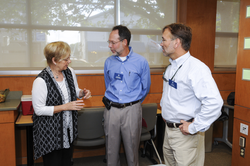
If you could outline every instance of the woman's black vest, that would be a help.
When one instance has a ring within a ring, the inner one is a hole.
[[[63,117],[64,111],[61,112],[57,113],[52,116],[37,116],[34,112],[33,117],[33,130],[34,152],[34,158],[37,159],[42,156],[55,150],[63,149],[63,141],[64,143],[63,136]],[[63,104],[62,97],[60,92],[55,84],[55,80],[51,76],[51,72],[49,67],[47,67],[36,77],[41,77],[45,81],[47,88],[47,93],[46,106],[55,106]],[[65,78],[67,89],[71,90],[70,91],[70,96],[71,101],[75,101],[77,98],[72,74],[69,68],[67,69],[63,71]],[[72,111],[73,134],[73,139],[74,141],[78,134],[77,125],[78,111]]]

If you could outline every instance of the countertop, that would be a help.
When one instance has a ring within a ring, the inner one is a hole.
[[[5,102],[1,103],[0,104],[0,111],[16,110],[17,110],[19,105],[20,105],[21,101],[22,91],[10,91],[7,97]]]

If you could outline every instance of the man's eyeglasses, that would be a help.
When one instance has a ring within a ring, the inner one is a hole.
[[[107,41],[109,45],[110,44],[115,45],[117,43],[122,41],[124,40],[120,40],[116,42],[112,41]]]

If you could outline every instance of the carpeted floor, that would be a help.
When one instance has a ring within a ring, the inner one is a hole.
[[[205,154],[205,162],[204,166],[231,166],[231,161],[232,149],[227,146],[227,145],[223,143],[219,143],[218,145],[213,145],[212,152],[209,152]],[[107,165],[103,162],[104,156],[98,156],[94,157],[78,158],[74,159],[74,165],[72,166],[105,166]],[[144,166],[153,165],[152,163],[148,158],[144,158],[140,157],[140,166]],[[126,161],[126,159],[124,154],[120,154],[121,166],[127,166]],[[43,166],[43,164],[41,163],[35,163],[34,166]],[[155,159],[158,161],[156,157],[155,155]]]
[[[232,149],[230,147],[223,143],[219,143],[218,145],[213,145],[213,147],[212,152],[206,153],[205,156],[205,165],[203,166],[231,166],[232,153]]]

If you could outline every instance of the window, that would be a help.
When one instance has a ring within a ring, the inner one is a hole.
[[[240,0],[218,0],[217,3],[216,25],[216,29],[215,50],[215,56],[214,67],[217,68],[222,68],[220,67],[227,68],[236,68],[237,58],[238,35],[239,16]]]
[[[0,0],[1,5],[0,8],[0,48],[1,46],[0,54],[1,58],[0,65],[0,70],[16,69],[33,70],[39,69],[40,70],[46,66],[46,60],[43,54],[43,50],[46,44],[55,41],[64,41],[70,44],[72,61],[71,66],[76,69],[81,69],[85,67],[92,69],[97,68],[102,68],[107,57],[111,55],[107,42],[112,27],[121,24],[126,26],[131,30],[132,36],[131,45],[134,51],[142,55],[148,60],[150,67],[163,67],[168,63],[168,59],[163,57],[161,49],[159,45],[161,41],[161,31],[164,26],[171,23],[176,22],[176,0],[109,0],[42,0]]]

